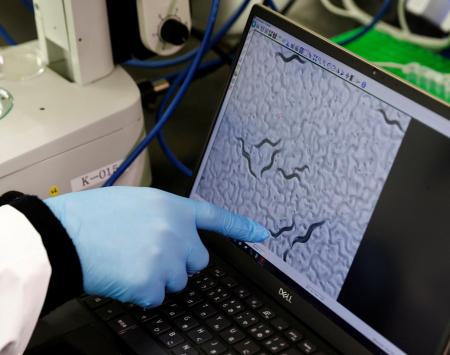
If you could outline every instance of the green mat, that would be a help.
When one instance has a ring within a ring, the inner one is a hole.
[[[433,52],[416,45],[396,39],[387,34],[382,33],[372,29],[363,36],[345,46],[345,48],[372,62],[379,63],[384,63],[383,68],[407,80],[434,95],[439,97],[445,101],[450,102],[450,60],[443,57]],[[335,37],[331,39],[336,42],[342,41],[350,37],[361,30],[359,28]]]

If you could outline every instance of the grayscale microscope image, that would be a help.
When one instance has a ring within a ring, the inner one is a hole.
[[[330,297],[337,298],[361,241],[410,120],[409,116],[389,106],[330,72],[254,32],[236,82],[196,192],[206,200],[255,219],[269,229],[271,236],[264,243],[267,248]]]

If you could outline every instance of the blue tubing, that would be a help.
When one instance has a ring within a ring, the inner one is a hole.
[[[278,8],[277,7],[273,1],[274,0],[266,0],[265,2],[269,8],[270,8],[274,11],[279,12]]]
[[[34,7],[32,1],[28,0],[21,0],[21,1],[28,9],[30,11],[33,13],[34,13]]]
[[[344,46],[354,41],[359,38],[365,34],[377,24],[382,18],[385,14],[389,7],[391,2],[390,0],[385,0],[383,4],[378,13],[374,16],[372,20],[368,25],[361,29],[362,30],[351,37],[343,41],[337,43],[340,44],[338,45]]]
[[[157,133],[158,139],[161,147],[164,153],[172,164],[178,169],[186,175],[190,177],[192,176],[192,171],[179,161],[176,157],[171,151],[166,142],[163,136],[162,129]],[[187,74],[187,69],[183,69],[185,70],[180,71],[174,82],[173,82],[168,91],[164,97],[161,103],[157,113],[156,122],[160,121],[164,113],[166,106],[170,100],[177,90],[179,85]]]
[[[9,45],[16,45],[17,43],[8,33],[5,28],[1,25],[0,26],[0,36],[2,36]]]
[[[163,133],[161,128],[157,135],[158,140],[160,144],[161,148],[168,159],[174,166],[184,174],[190,177],[192,176],[192,171],[188,168],[181,162],[177,158],[174,154],[170,149],[164,138]],[[159,121],[163,114],[167,104],[173,95],[176,91],[178,86],[186,74],[186,70],[183,70],[177,73],[169,74],[172,76],[173,74],[177,75],[175,80],[164,97],[159,107],[157,114],[156,121]],[[203,63],[199,66],[199,70],[204,69],[221,64],[223,63],[223,59],[219,58]],[[169,80],[167,75],[164,79]]]

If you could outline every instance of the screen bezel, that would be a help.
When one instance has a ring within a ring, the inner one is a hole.
[[[212,233],[202,231],[200,235],[207,246],[214,252],[226,260],[232,258],[234,267],[239,270],[246,270],[247,276],[261,287],[281,305],[294,314],[301,314],[301,320],[340,351],[352,353],[364,353],[383,352],[355,329],[332,312],[305,291],[298,293],[290,285],[289,279],[279,272],[280,278],[275,277],[272,273],[262,267],[235,245],[224,238],[217,237]],[[421,102],[422,106],[438,114],[450,121],[450,105],[444,101],[416,87],[404,80],[369,62],[321,36],[297,24],[283,16],[263,6],[256,4],[252,9],[248,18],[238,50],[233,62],[211,125],[207,140],[193,175],[192,181],[187,193],[188,197],[194,184],[201,162],[204,158],[211,135],[215,126],[237,63],[240,55],[253,18],[256,16],[262,19],[339,61],[385,86],[414,101]],[[281,287],[292,295],[292,303],[283,302],[278,293]],[[449,341],[448,335],[437,350],[437,354],[444,353],[446,345]]]

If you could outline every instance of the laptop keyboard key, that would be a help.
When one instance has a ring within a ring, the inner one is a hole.
[[[95,310],[95,314],[96,313],[105,321],[107,321],[119,316],[124,313],[124,310],[120,304],[116,302],[111,302],[106,305],[102,307]]]
[[[220,333],[221,336],[227,343],[232,344],[236,343],[244,339],[245,338],[245,334],[240,330],[236,327],[232,327]]]
[[[154,310],[156,309],[144,308],[140,307],[136,306],[136,307],[131,308],[131,314],[134,316],[142,323],[146,322],[155,318],[159,316],[159,314]]]
[[[268,339],[263,342],[263,345],[267,347],[269,351],[273,353],[277,353],[288,348],[289,344],[287,340],[279,336],[275,336]]]
[[[198,321],[191,315],[187,314],[183,316],[178,318],[173,321],[175,325],[183,331],[187,331],[199,325]]]
[[[194,284],[197,285],[200,290],[205,291],[206,291],[216,286],[217,286],[217,281],[215,280],[210,276],[204,276],[202,277],[197,278],[194,280]]]
[[[216,308],[209,303],[207,302],[197,306],[193,309],[193,312],[199,317],[203,319],[209,318],[210,317],[216,314],[217,312]]]
[[[270,323],[271,325],[277,329],[277,330],[282,331],[288,328],[290,324],[283,319],[279,317],[275,317]]]
[[[276,315],[272,310],[267,307],[264,307],[260,309],[259,308],[258,312],[261,317],[267,320],[269,320],[275,317]]]
[[[182,293],[181,297],[180,298],[182,302],[183,303],[189,307],[191,307],[203,301],[203,298],[197,291],[193,290],[189,290],[187,291]]]
[[[108,325],[118,334],[122,334],[131,329],[137,328],[137,326],[134,320],[128,315],[126,314],[122,316],[108,322]]]
[[[184,310],[179,304],[175,302],[171,302],[163,307],[163,311],[170,319],[175,318],[183,314],[184,314],[185,311]]]
[[[215,355],[222,354],[225,350],[226,352],[227,348],[223,343],[216,339],[213,339],[201,345],[202,350],[207,354],[210,355]]]
[[[311,341],[307,339],[305,339],[303,340],[297,344],[300,349],[306,354],[311,354],[316,351],[317,347]]]
[[[222,287],[219,286],[219,287],[213,289],[207,292],[206,295],[216,303],[219,303],[224,301],[229,298],[230,298],[231,295],[230,292]]]
[[[249,339],[248,340],[244,340],[244,341],[235,345],[234,348],[242,355],[252,355],[256,353],[260,350],[260,346],[259,346],[253,341]]]
[[[233,291],[238,298],[243,299],[244,299],[251,295],[251,294],[246,288],[242,286],[237,286]]]
[[[232,288],[238,285],[238,284],[235,279],[230,276],[227,276],[220,280],[220,281],[223,285],[229,288]]]
[[[199,352],[189,344],[183,344],[173,349],[172,351],[174,355],[195,355],[199,354]]]
[[[213,297],[225,291],[225,289],[221,286],[217,286],[216,288],[210,290],[205,294],[209,297]]]
[[[231,325],[231,321],[227,318],[220,314],[218,314],[214,316],[205,321],[207,325],[217,332],[219,332]]]
[[[254,296],[251,296],[245,300],[245,302],[249,307],[253,309],[257,309],[263,306],[263,302],[259,300],[259,299]]]
[[[263,323],[260,323],[256,325],[249,328],[248,327],[248,331],[255,339],[259,340],[262,340],[270,336],[274,333],[273,329],[268,325]]]
[[[128,311],[131,311],[136,308],[142,308],[135,304],[127,302],[128,303],[123,303],[123,307]]]
[[[221,304],[221,309],[228,315],[234,315],[234,314],[242,312],[245,308],[243,304],[239,301],[235,299],[231,299]]]
[[[160,341],[168,348],[172,348],[184,342],[185,338],[176,331],[175,330],[171,330],[165,333],[160,336],[159,337]]]
[[[95,309],[110,302],[111,300],[107,298],[96,296],[89,296],[81,300],[91,309]]]
[[[219,267],[211,267],[209,270],[210,274],[211,274],[217,278],[221,278],[225,276],[226,276],[226,272],[222,269]]]
[[[249,311],[247,311],[234,316],[234,320],[241,326],[244,328],[246,328],[255,324],[258,323],[259,319],[253,312]]]
[[[212,335],[211,334],[205,327],[202,326],[198,328],[190,331],[189,333],[188,331],[188,336],[197,344],[201,344],[207,341],[208,340],[212,339]]]
[[[171,327],[163,318],[159,317],[155,319],[148,322],[144,323],[145,328],[147,328],[152,334],[157,335],[161,334],[170,329]]]
[[[295,329],[290,329],[285,332],[284,333],[284,334],[288,339],[289,340],[294,343],[302,339],[303,337],[301,333]]]

